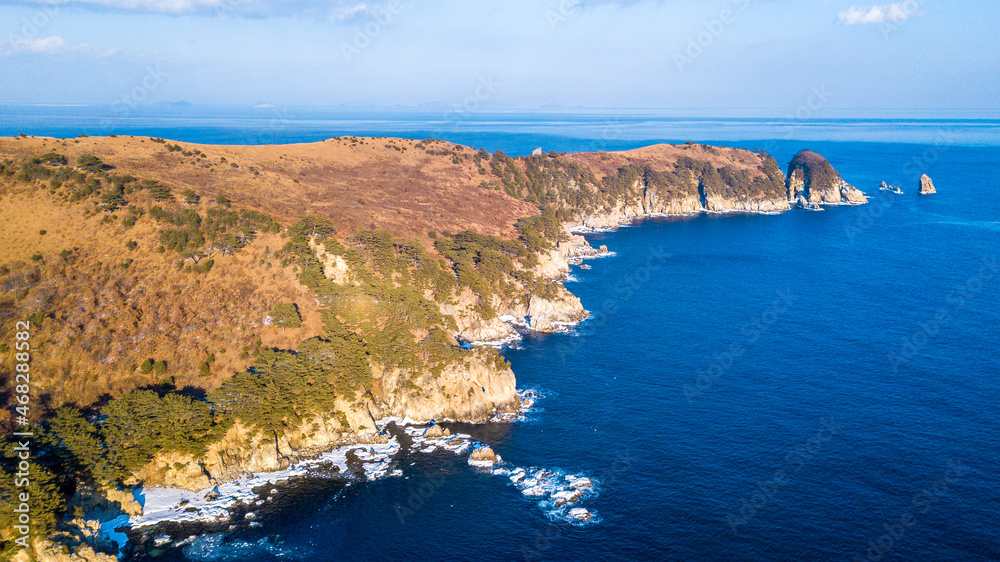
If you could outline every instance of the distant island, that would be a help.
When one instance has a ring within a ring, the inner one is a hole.
[[[35,494],[36,552],[46,553],[58,534],[86,542],[84,530],[96,513],[139,513],[128,489],[141,485],[203,490],[250,472],[273,471],[346,443],[385,443],[376,421],[389,418],[483,422],[516,412],[522,403],[510,365],[489,345],[517,339],[520,331],[559,332],[587,318],[580,301],[561,284],[573,262],[602,254],[578,233],[615,228],[644,217],[722,213],[781,213],[797,205],[862,204],[867,200],[815,152],[799,152],[786,175],[768,153],[695,144],[649,146],[624,152],[544,153],[516,157],[436,140],[340,137],[317,143],[274,146],[199,145],[156,138],[119,136],[66,139],[23,137],[0,139],[0,216],[8,230],[0,245],[0,280],[8,292],[0,304],[0,342],[13,342],[16,321],[30,321],[33,341],[32,385],[46,401],[30,415],[45,428],[44,463],[33,462],[34,473],[46,475]],[[6,495],[17,464],[2,462]],[[91,540],[91,559],[100,559],[102,546]],[[5,377],[5,396],[13,396],[14,377]],[[11,430],[13,422],[6,407],[0,421]],[[16,352],[4,343],[1,354]]]

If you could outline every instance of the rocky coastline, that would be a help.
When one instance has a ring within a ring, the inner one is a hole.
[[[201,491],[257,473],[275,473],[338,448],[387,445],[391,439],[384,431],[386,420],[398,420],[412,428],[437,419],[479,423],[498,418],[508,419],[523,406],[512,370],[474,349],[459,363],[449,364],[438,373],[424,373],[405,379],[400,369],[373,365],[374,388],[338,405],[336,416],[318,415],[282,435],[257,432],[237,423],[199,458],[178,453],[161,454],[135,474],[127,485]],[[539,253],[531,271],[539,278],[552,282],[546,295],[535,294],[516,284],[517,297],[493,297],[492,307],[497,313],[487,317],[476,310],[477,297],[467,289],[450,302],[438,303],[442,314],[456,319],[452,337],[466,344],[499,346],[519,340],[523,331],[554,332],[567,331],[589,317],[581,301],[560,283],[581,261],[612,255],[605,247],[593,248],[581,233],[615,230],[640,219],[703,214],[780,214],[797,207],[865,204],[865,195],[842,179],[820,155],[804,150],[794,158],[784,179],[785,193],[720,193],[700,185],[666,193],[638,178],[632,186],[633,197],[621,198],[613,205],[579,215],[561,225],[565,235],[554,248]],[[321,244],[310,243],[329,280],[341,284],[353,283],[350,269],[342,258],[328,254]],[[141,514],[142,509],[124,499],[119,504],[129,515]]]

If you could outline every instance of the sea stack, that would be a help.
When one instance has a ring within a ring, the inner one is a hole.
[[[484,446],[473,451],[469,458],[468,463],[473,466],[486,467],[491,467],[495,462],[500,462],[501,458],[488,446]]]
[[[937,193],[933,183],[932,179],[927,175],[923,174],[920,179],[919,195],[924,195]]]
[[[790,204],[810,208],[820,205],[850,205],[863,204],[869,202],[863,192],[846,182],[827,160],[816,152],[806,149],[796,154],[789,165],[786,183],[787,195]]]

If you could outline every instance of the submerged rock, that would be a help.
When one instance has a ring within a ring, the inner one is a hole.
[[[552,496],[554,500],[554,505],[558,507],[564,505],[578,503],[583,497],[583,492],[576,490],[567,490],[554,493]]]
[[[922,195],[932,194],[936,193],[936,190],[932,180],[927,174],[923,174],[920,179],[919,186],[919,194]]]

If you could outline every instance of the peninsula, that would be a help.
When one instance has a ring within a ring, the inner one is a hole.
[[[0,220],[7,230],[0,243],[0,342],[13,342],[16,322],[31,323],[31,420],[44,436],[32,461],[35,552],[44,555],[71,541],[91,560],[111,553],[93,534],[93,513],[140,513],[128,489],[141,485],[203,490],[248,473],[277,470],[345,444],[386,443],[376,422],[386,418],[483,422],[511,416],[522,405],[513,371],[493,346],[475,344],[511,342],[524,330],[559,331],[586,319],[584,307],[561,283],[573,261],[601,254],[578,233],[595,229],[612,229],[644,217],[720,213],[779,213],[801,206],[866,203],[867,199],[814,151],[799,152],[785,175],[774,157],[762,152],[697,144],[657,145],[622,152],[542,153],[518,158],[436,140],[342,137],[309,144],[270,146],[199,145],[147,137],[0,138]],[[16,459],[4,457],[3,497],[12,497]],[[14,371],[0,371],[6,403],[14,394]],[[11,521],[3,520],[0,541],[13,552]],[[0,343],[5,370],[17,349]],[[12,404],[7,402],[0,419],[10,434]]]

